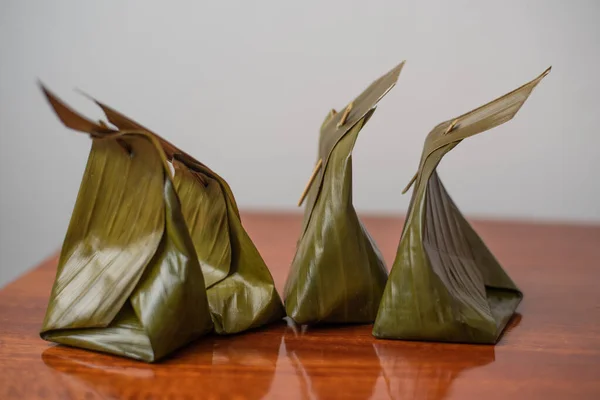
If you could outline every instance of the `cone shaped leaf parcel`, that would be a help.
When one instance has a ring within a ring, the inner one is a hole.
[[[342,111],[329,113],[320,130],[318,162],[300,202],[306,197],[306,203],[302,231],[284,290],[287,315],[300,324],[331,323],[369,323],[374,321],[378,305],[385,286],[387,272],[382,256],[356,214],[352,202],[352,151],[359,132],[374,113],[376,104],[395,84],[404,63],[401,63],[372,84]]]
[[[414,183],[414,190],[394,263],[381,302],[373,330],[375,336],[381,338],[453,342],[495,344],[521,301],[523,295],[455,205],[438,176],[436,169],[443,156],[467,138],[502,124],[512,119],[544,76],[548,74],[549,68],[542,75],[512,92],[457,118],[441,123],[432,130],[426,138],[418,171],[406,190]]]
[[[284,311],[268,269],[242,226],[232,192],[226,182],[212,171],[155,134],[106,106],[101,105],[114,129],[101,122],[95,123],[74,112],[51,93],[44,89],[47,98],[62,122],[69,128],[90,134],[92,146],[69,227],[63,244],[56,276],[41,333],[43,339],[55,342],[152,362],[213,330],[219,333],[237,333],[282,318]]]

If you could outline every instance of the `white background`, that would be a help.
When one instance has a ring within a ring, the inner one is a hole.
[[[527,82],[552,64],[552,73],[544,79],[512,122],[462,143],[443,162],[439,171],[454,199],[465,213],[472,216],[584,222],[600,221],[600,181],[598,174],[600,91],[600,3],[596,1],[350,1],[97,1],[1,1],[0,6],[0,286],[58,249],[63,240],[89,150],[90,139],[64,128],[52,113],[35,83],[39,78],[74,107],[97,119],[102,115],[96,107],[71,89],[78,87],[151,128],[215,169],[229,181],[242,209],[292,210],[314,166],[318,129],[329,108],[341,108],[373,80],[404,59],[408,60],[395,89],[385,98],[357,142],[354,160],[354,201],[360,213],[404,213],[410,197],[399,194],[416,169],[424,137],[435,124],[468,111]]]

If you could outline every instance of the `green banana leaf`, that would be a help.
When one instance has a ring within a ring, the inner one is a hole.
[[[226,278],[229,272],[232,258],[228,225],[227,207],[225,199],[218,182],[191,170],[176,158],[173,162],[175,173],[175,187],[182,203],[182,210],[186,221],[204,274],[206,287],[210,287]]]
[[[282,302],[275,288],[273,279],[264,261],[242,225],[237,205],[231,189],[224,179],[206,166],[161,138],[164,149],[172,163],[175,171],[174,180],[177,192],[181,200],[183,213],[204,275],[210,308],[215,330],[219,334],[232,334],[255,328],[286,317]],[[95,101],[103,110],[108,120],[119,129],[136,129],[158,136],[144,127],[106,105]]]
[[[374,321],[387,277],[387,270],[380,252],[359,219],[352,203],[352,151],[359,133],[374,112],[377,102],[395,85],[404,63],[401,63],[372,84],[340,113],[331,112],[323,123],[320,133],[318,173],[309,185],[302,232],[285,286],[284,292],[286,312],[297,324],[336,323],[369,323]]]
[[[492,344],[497,342],[521,300],[523,295],[461,213],[445,189],[436,171],[441,159],[464,139],[498,126],[512,119],[544,76],[550,72],[550,68],[540,76],[512,92],[468,113],[440,124],[433,129],[426,138],[418,171],[406,190],[414,183],[415,185],[397,253],[381,302],[373,330],[373,335],[379,338]]]
[[[231,334],[258,327],[285,318],[285,312],[282,302],[275,288],[273,279],[264,261],[242,225],[238,212],[237,206],[230,188],[221,177],[202,164],[185,155],[181,157],[193,173],[200,176],[211,185],[216,183],[220,186],[227,209],[227,219],[229,234],[229,245],[231,260],[227,276],[206,288],[216,333],[221,334]],[[202,187],[202,183],[195,183],[196,188]]]
[[[211,331],[213,327],[203,277],[189,233],[182,214],[166,157],[159,142],[149,134],[112,132],[107,126],[96,124],[72,112],[49,92],[44,92],[65,126],[91,134],[92,146],[69,227],[63,244],[55,280],[40,335],[45,340],[152,362],[157,361],[177,349]]]
[[[260,254],[243,228],[235,199],[227,182],[210,169],[153,132],[108,106],[92,99],[102,108],[109,122],[122,131],[142,132],[157,138],[174,170],[174,186],[181,203],[182,212],[203,274],[215,331],[219,334],[232,334],[255,328],[283,318],[285,314],[282,302],[277,292],[271,275]]]

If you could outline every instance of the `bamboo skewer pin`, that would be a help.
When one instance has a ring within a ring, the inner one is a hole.
[[[303,192],[298,203],[298,207],[300,207],[304,201],[313,182],[315,180],[318,173],[322,167],[322,159],[319,159]]]
[[[402,194],[405,194],[410,188],[417,179],[418,177],[418,172],[414,174],[414,175],[410,181],[404,189],[403,188]]]
[[[451,123],[447,128],[444,133],[444,135],[446,135],[450,133],[456,126],[458,122],[458,119],[454,119]]]
[[[310,178],[303,191],[298,203],[298,208],[302,205],[314,180],[316,179],[317,175],[322,167],[323,161],[322,159],[319,159],[312,173]],[[353,107],[353,102],[346,107],[339,121],[336,126],[337,129],[344,125]],[[333,108],[329,114],[331,118],[337,114],[337,113]]]
[[[336,127],[338,129],[345,124],[346,121],[353,107],[353,102],[351,102],[346,108],[343,113],[341,118]]]
[[[446,135],[453,131],[456,127],[458,122],[458,119],[454,119],[449,125],[444,132],[443,135]],[[417,172],[412,178],[405,188],[403,189],[402,194],[404,194],[408,191],[418,178],[419,172]]]

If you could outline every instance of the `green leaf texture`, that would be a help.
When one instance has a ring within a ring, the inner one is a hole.
[[[225,199],[220,186],[217,181],[204,177],[198,172],[192,171],[180,161],[174,160],[173,164],[175,172],[174,181],[176,190],[181,201],[183,214],[189,230],[204,276],[207,289],[222,280],[228,275],[231,264],[231,250],[228,224],[227,207]]]
[[[285,317],[285,310],[275,287],[273,279],[264,261],[242,225],[231,189],[223,179],[207,167],[185,155],[184,162],[193,174],[199,175],[201,179],[188,181],[197,193],[213,186],[221,188],[220,196],[215,195],[211,203],[219,203],[224,200],[227,213],[226,226],[221,228],[221,221],[216,222],[214,226],[219,226],[219,230],[226,229],[229,233],[227,242],[219,242],[219,246],[226,243],[230,256],[230,263],[227,275],[207,288],[208,299],[216,334],[232,334],[259,327],[268,323],[280,320]],[[206,257],[199,253],[201,261]],[[201,249],[200,245],[195,242],[196,248]],[[201,180],[207,182],[206,188]],[[188,218],[188,225],[193,225]]]
[[[210,169],[141,125],[102,103],[95,101],[105,113],[109,121],[117,127],[124,130],[131,129],[142,131],[157,137],[173,164],[175,172],[174,180],[177,193],[181,200],[183,213],[205,280],[209,305],[216,334],[230,334],[242,332],[281,319],[285,316],[283,305],[274,285],[273,279],[264,261],[243,227],[233,193],[226,181]]]
[[[444,155],[466,138],[488,130],[512,119],[539,82],[549,71],[510,93],[466,114],[438,125],[427,135],[405,224],[395,260],[383,295],[373,330],[375,336],[381,338],[495,344],[521,301],[523,295],[458,209],[443,186],[436,169]]]
[[[285,288],[285,305],[287,313],[297,324],[312,324],[321,322],[336,323],[368,323],[374,320],[387,277],[387,271],[381,255],[379,251],[360,221],[352,204],[352,158],[351,153],[360,130],[373,113],[374,108],[362,119],[335,145],[325,169],[322,187],[318,192],[307,228],[298,245]]]
[[[332,110],[322,124],[320,129],[318,162],[321,166],[308,188],[302,231],[284,290],[286,312],[297,324],[336,323],[369,323],[374,321],[387,277],[387,272],[382,256],[358,217],[352,203],[352,151],[360,131],[372,115],[378,102],[395,86],[404,64],[403,61],[372,83],[339,113]]]
[[[210,331],[212,327],[203,277],[161,149],[148,135],[128,134],[113,138],[98,138],[94,139],[76,204],[62,249],[57,272],[41,333],[43,339],[55,342],[153,362]]]

